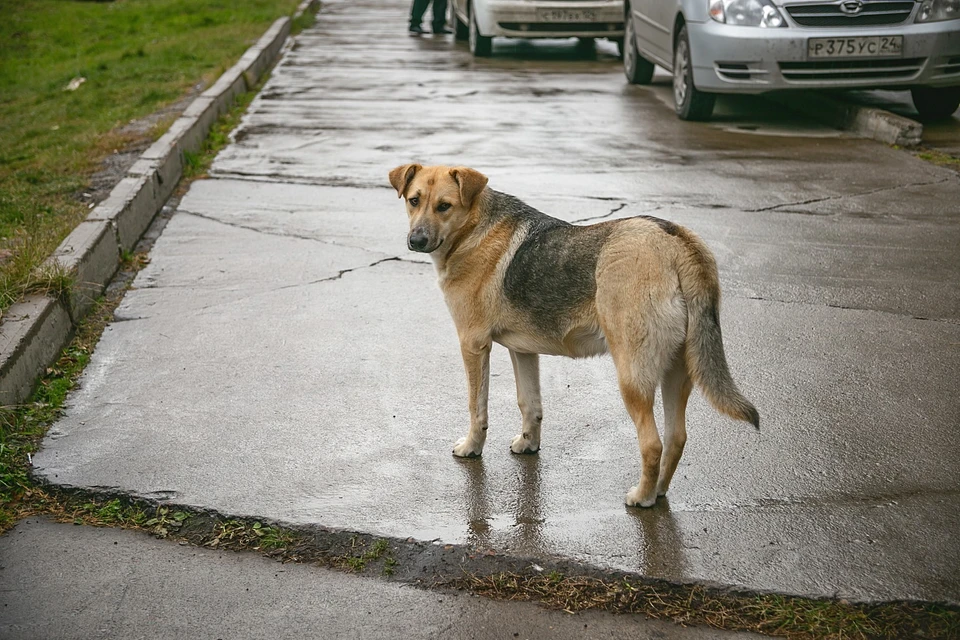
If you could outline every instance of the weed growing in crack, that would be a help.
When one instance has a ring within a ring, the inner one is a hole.
[[[391,557],[387,557],[384,561],[383,569],[382,570],[382,574],[386,576],[392,576],[395,572],[398,563],[395,558]]]
[[[378,539],[368,548],[357,536],[353,536],[350,541],[353,552],[349,555],[343,557],[342,562],[343,566],[357,573],[363,572],[366,568],[368,563],[379,560],[389,551],[389,542],[384,539]],[[384,562],[384,566],[383,570],[386,575],[392,574],[397,564],[395,560],[391,557],[387,557]],[[389,573],[386,572],[389,566]]]
[[[960,172],[960,158],[954,156],[939,150],[933,149],[924,149],[915,153],[916,157],[932,164]]]
[[[155,516],[145,521],[142,526],[156,536],[160,538],[166,538],[172,531],[176,531],[182,527],[184,521],[189,517],[187,513],[180,511],[171,513],[167,507],[161,507],[157,509]]]

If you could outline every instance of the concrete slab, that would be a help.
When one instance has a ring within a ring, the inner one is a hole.
[[[678,121],[652,90],[627,88],[613,58],[577,60],[559,45],[506,47],[491,62],[473,63],[462,47],[437,38],[409,38],[403,29],[408,3],[362,1],[330,4],[281,62],[229,147],[214,161],[214,179],[193,183],[101,342],[64,419],[54,426],[35,462],[38,475],[58,484],[98,488],[276,520],[480,545],[521,555],[564,557],[678,581],[697,580],[756,589],[867,600],[918,599],[960,602],[960,554],[951,540],[960,519],[955,373],[960,370],[956,194],[960,177],[863,139],[765,135]],[[545,438],[540,456],[517,458],[506,451],[519,422],[507,352],[495,349],[491,387],[491,436],[482,460],[458,462],[449,451],[466,426],[465,388],[455,333],[428,263],[405,252],[405,215],[385,177],[392,166],[417,160],[474,165],[490,175],[491,184],[573,222],[649,213],[681,222],[701,233],[717,254],[726,291],[723,318],[728,357],[739,385],[761,410],[763,432],[721,419],[697,396],[688,412],[690,439],[669,499],[644,512],[624,508],[623,496],[639,474],[636,436],[621,405],[610,361],[543,359]]]
[[[255,639],[268,637],[458,639],[533,638],[583,639],[625,637],[641,640],[716,640],[761,637],[754,635],[680,626],[633,616],[588,613],[573,615],[524,603],[495,602],[458,593],[424,591],[410,586],[295,564],[282,564],[259,556],[184,547],[127,531],[56,524],[43,520],[26,520],[0,539],[0,612],[0,636],[10,640],[149,638],[177,640],[184,637]],[[65,570],[64,559],[69,558],[70,570]]]

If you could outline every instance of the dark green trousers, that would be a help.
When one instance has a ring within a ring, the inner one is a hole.
[[[438,31],[446,25],[446,18],[447,0],[432,0],[433,8],[433,13],[432,26],[434,31]],[[414,0],[411,11],[410,26],[420,26],[424,15],[429,4],[431,4],[431,0]]]

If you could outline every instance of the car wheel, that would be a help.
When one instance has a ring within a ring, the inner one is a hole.
[[[492,52],[492,37],[482,36],[479,31],[474,10],[471,5],[469,15],[469,29],[468,38],[469,48],[472,54],[476,57],[489,57]]]
[[[619,48],[622,56],[625,75],[630,84],[650,84],[656,66],[641,56],[636,47],[635,32],[631,10],[627,7],[626,12],[624,40]]]
[[[701,121],[709,119],[712,113],[715,101],[715,95],[697,90],[693,82],[693,69],[686,27],[682,26],[678,36],[674,53],[673,86],[676,112],[680,119],[692,121]]]
[[[462,21],[460,19],[454,11],[455,39],[461,41],[468,40],[469,36],[469,26]]]
[[[939,88],[927,87],[918,87],[911,90],[912,100],[922,119],[927,120],[939,120],[949,118],[960,106],[960,86]]]

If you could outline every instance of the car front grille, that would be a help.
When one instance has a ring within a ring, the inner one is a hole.
[[[920,73],[926,60],[925,58],[917,58],[905,59],[900,58],[881,60],[848,60],[801,62],[780,62],[779,65],[782,76],[786,81],[799,84],[806,82],[812,82],[860,80],[898,80],[907,79]]]
[[[908,19],[916,3],[909,1],[869,0],[842,0],[838,2],[806,4],[789,4],[784,7],[793,20],[801,26],[818,27],[849,27],[898,24]]]
[[[960,56],[956,56],[945,60],[935,66],[936,74],[938,76],[951,76],[960,75]]]
[[[765,80],[765,76],[769,72],[765,70],[752,68],[747,64],[741,63],[716,63],[716,69],[717,73],[722,79],[733,82],[761,82]]]

